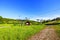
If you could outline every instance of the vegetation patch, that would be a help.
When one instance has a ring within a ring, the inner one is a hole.
[[[56,32],[60,39],[60,25],[56,25],[52,27],[54,28]]]
[[[44,28],[44,25],[36,25],[24,26],[17,26],[9,25],[12,27],[8,28],[10,27],[6,27],[0,28],[0,40],[27,40],[28,38],[29,37],[40,31]],[[6,26],[10,24],[1,24],[4,26],[5,25]],[[0,26],[1,26],[1,25],[0,24]]]

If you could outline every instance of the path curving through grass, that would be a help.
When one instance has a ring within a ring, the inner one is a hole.
[[[52,26],[47,26],[45,29],[40,32],[36,34],[27,40],[60,40],[60,39],[57,35],[54,29],[52,28],[50,27]]]

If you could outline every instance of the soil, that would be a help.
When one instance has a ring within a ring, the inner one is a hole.
[[[51,26],[48,27],[36,34],[29,38],[28,40],[60,40],[60,39],[57,35],[54,29],[52,28],[49,27]]]

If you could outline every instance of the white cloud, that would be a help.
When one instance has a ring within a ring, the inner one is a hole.
[[[34,20],[36,21],[36,19],[44,20],[53,19],[59,17],[60,17],[60,15],[59,15],[53,14],[55,15],[51,15],[43,17],[38,16],[36,17],[35,17],[29,19]]]

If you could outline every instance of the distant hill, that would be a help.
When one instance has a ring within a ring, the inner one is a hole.
[[[32,24],[35,25],[36,24],[40,24],[40,22],[35,21],[31,20],[27,20],[15,19],[7,18],[3,18],[1,15],[0,17],[0,24],[6,24],[4,23],[11,24],[19,24],[23,23],[23,24],[27,21],[28,21]]]
[[[58,18],[55,18],[51,20],[42,21],[44,22],[42,23],[49,24],[60,24],[60,17],[56,17]]]

